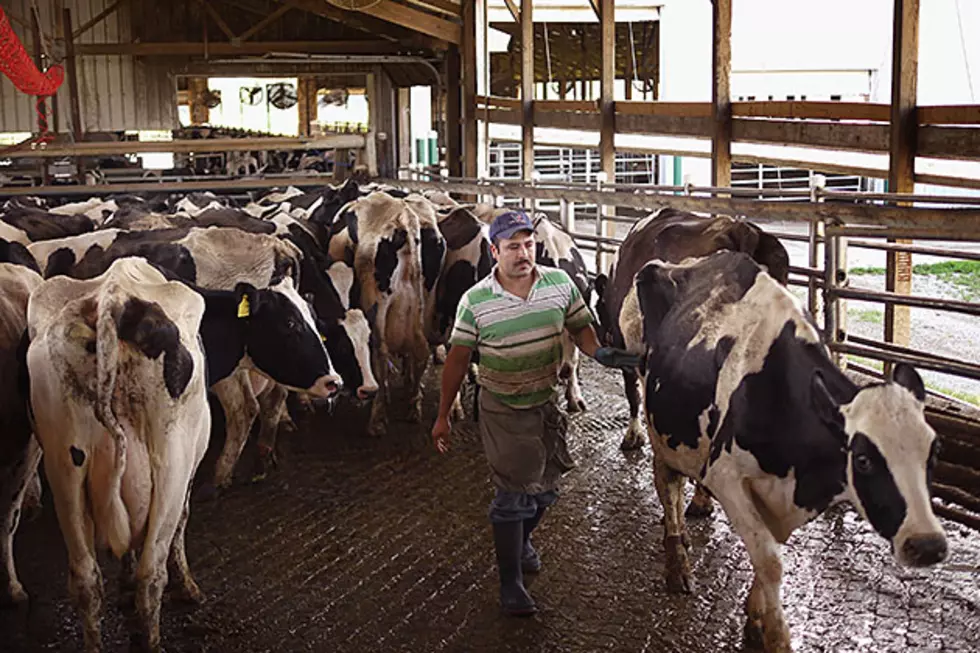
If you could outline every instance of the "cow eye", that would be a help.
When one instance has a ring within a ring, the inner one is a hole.
[[[866,475],[870,473],[872,469],[872,463],[870,457],[865,454],[859,454],[854,459],[854,468],[856,472]]]
[[[298,326],[296,320],[292,319],[287,319],[286,324],[287,329],[293,331],[293,330],[297,330]]]

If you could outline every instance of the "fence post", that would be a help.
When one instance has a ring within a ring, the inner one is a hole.
[[[825,230],[824,220],[814,220],[809,222],[808,228],[809,232],[809,260],[808,264],[811,269],[818,266],[820,241],[824,238]],[[821,309],[816,279],[810,276],[808,286],[808,310],[817,320]],[[810,184],[810,202],[820,202],[820,191],[824,189],[826,184],[826,178],[822,175],[814,175],[811,171]]]
[[[838,317],[839,301],[834,292],[837,285],[838,255],[837,236],[826,235],[824,242],[824,294],[823,298],[824,310],[824,336],[827,346],[831,347],[838,342]],[[839,367],[844,357],[838,352],[831,350],[832,359]]]

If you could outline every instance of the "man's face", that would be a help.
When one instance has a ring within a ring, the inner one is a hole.
[[[533,232],[529,231],[520,231],[508,239],[498,239],[497,243],[492,247],[492,252],[497,261],[501,274],[508,278],[515,279],[523,278],[532,274],[535,261],[535,242]]]

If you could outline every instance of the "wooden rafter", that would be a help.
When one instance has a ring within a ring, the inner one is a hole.
[[[242,43],[218,42],[212,41],[206,44],[198,42],[97,43],[77,44],[75,48],[78,55],[122,55],[145,56],[202,56],[206,53],[210,55],[261,55],[270,52],[284,52],[306,54],[387,54],[396,53],[398,48],[396,44],[375,40],[361,41],[299,41],[271,42],[251,41]]]
[[[599,4],[599,0],[589,0],[591,6],[597,18],[601,19],[601,9]]]
[[[240,41],[244,41],[253,36],[292,9],[291,5],[282,5],[237,37]]]
[[[381,0],[377,3],[355,11],[419,32],[452,44],[459,45],[461,40],[461,25],[389,0]]]
[[[371,34],[377,37],[398,43],[409,48],[425,49],[434,51],[445,49],[447,44],[443,41],[360,13],[342,10],[322,0],[280,0],[284,3],[303,11],[315,14],[332,21],[341,23],[348,27]]]
[[[505,0],[505,3],[509,11],[514,19],[516,23],[520,24],[520,12],[514,0]]]
[[[72,36],[76,39],[90,29],[102,21],[121,7],[128,0],[118,0],[106,8],[101,12],[75,30]]]
[[[408,3],[414,5],[433,11],[445,14],[451,17],[460,18],[462,10],[461,5],[457,2],[453,2],[450,0],[407,0]]]
[[[234,41],[237,37],[214,7],[206,0],[197,0],[198,3],[202,5],[228,39]]]

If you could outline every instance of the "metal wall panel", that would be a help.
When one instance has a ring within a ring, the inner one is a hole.
[[[168,66],[120,55],[100,56],[76,57],[83,127],[85,132],[135,130],[168,130],[177,126],[176,81]],[[36,130],[35,98],[22,95],[5,76],[0,81],[0,132],[23,132]],[[130,4],[125,2],[119,9],[79,37],[77,43],[127,43],[133,41]],[[15,29],[30,54],[35,50],[29,27],[19,24],[17,17],[30,25],[31,0],[4,0],[3,5]],[[76,0],[70,3],[75,30],[112,4],[115,0]],[[47,36],[61,38],[60,20],[56,20],[55,1],[39,1],[42,29]],[[70,108],[67,79],[58,92],[61,131],[70,131]],[[63,43],[57,39],[46,44],[48,51],[57,62],[63,58]]]

